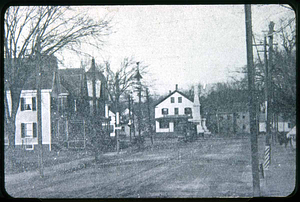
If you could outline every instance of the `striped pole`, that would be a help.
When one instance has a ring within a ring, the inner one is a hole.
[[[269,169],[270,161],[271,160],[270,155],[271,151],[270,146],[265,146],[265,151],[264,166],[264,170],[268,170]]]

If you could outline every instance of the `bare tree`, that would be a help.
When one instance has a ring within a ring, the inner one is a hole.
[[[53,55],[64,48],[78,52],[82,52],[79,47],[84,43],[100,49],[104,42],[104,36],[109,34],[111,29],[110,23],[111,19],[106,18],[98,20],[95,20],[89,17],[83,12],[75,12],[72,7],[56,6],[12,6],[7,9],[5,15],[4,27],[5,31],[4,36],[4,47],[5,69],[4,73],[5,81],[5,91],[10,93],[11,107],[11,111],[9,111],[8,104],[8,99],[5,95],[6,125],[5,129],[9,137],[10,147],[14,147],[15,135],[15,121],[16,115],[19,105],[21,91],[28,77],[35,73],[35,61],[37,44],[40,44],[40,55]]]
[[[274,88],[273,92],[274,104],[275,112],[279,112],[283,113],[286,118],[291,118],[295,123],[296,113],[296,29],[295,18],[291,18],[287,19],[282,19],[279,30],[277,32],[280,39],[279,43],[281,44],[274,52],[274,58],[272,72],[272,80]]]
[[[126,95],[131,91],[135,91],[138,84],[136,78],[135,78],[137,71],[137,63],[132,57],[130,58],[126,57],[121,63],[120,68],[115,71],[115,72],[111,69],[110,64],[107,60],[105,63],[107,84],[106,86],[108,94],[108,96],[116,112],[120,112],[120,102],[121,96],[125,95],[125,99],[126,99]],[[139,71],[142,75],[146,73],[146,70],[147,66],[140,63],[139,67]],[[117,151],[118,149],[118,135],[116,135],[117,145]],[[142,88],[144,87],[142,86],[138,86]]]
[[[272,93],[272,103],[271,103],[273,111],[278,114],[281,113],[287,118],[295,120],[296,104],[296,25],[295,18],[285,18],[281,19],[277,29],[274,33],[277,38],[278,46],[274,50],[272,64],[273,64],[270,70],[272,87],[271,89]],[[265,66],[264,61],[261,61],[259,57],[255,64],[255,82],[256,92],[261,105],[264,101],[264,96],[263,92],[265,87],[265,72],[264,70]],[[237,80],[233,78],[237,86],[241,88],[246,84],[247,79],[244,75],[242,78]],[[241,73],[246,75],[247,72],[246,67],[242,67],[239,71],[234,72],[237,73]]]
[[[106,85],[109,98],[113,104],[119,103],[121,96],[125,93],[130,90],[134,90],[134,86],[137,84],[136,81],[135,77],[137,69],[137,63],[132,57],[130,58],[126,57],[121,63],[120,68],[115,71],[115,72],[111,69],[110,64],[110,62],[106,61],[105,64],[105,69],[107,80],[107,85]],[[140,62],[140,69],[139,67],[140,72],[142,75],[146,73],[146,70],[147,66],[143,65],[142,66]]]

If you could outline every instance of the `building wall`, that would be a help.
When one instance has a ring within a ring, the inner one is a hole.
[[[162,110],[163,108],[167,108],[168,110],[168,115],[175,115],[175,108],[178,108],[178,115],[184,115],[185,113],[185,108],[189,107],[192,111],[193,109],[193,102],[192,102],[188,99],[177,92],[176,92],[173,94],[165,100],[157,105],[155,108],[155,117],[156,119],[159,118],[166,116],[162,114]],[[158,120],[156,120],[156,132],[174,132],[174,124],[173,122],[169,122],[169,127],[167,128],[160,128],[160,125]],[[178,99],[180,96],[182,99],[182,103],[180,103],[179,104]],[[171,98],[173,97],[174,99],[174,103],[171,103]]]
[[[278,132],[288,132],[292,129],[289,123],[290,122],[278,122],[277,126],[278,128]],[[264,122],[260,122],[259,125],[259,132],[266,132],[266,123]],[[275,124],[273,124],[274,129],[275,128]]]
[[[171,131],[170,122],[169,123],[168,122],[169,126],[168,128],[160,128],[160,124],[159,121],[156,121],[156,132],[173,132]]]
[[[158,104],[155,108],[155,118],[163,117],[162,110],[164,108],[168,108],[168,115],[175,115],[175,110],[173,109],[178,108],[179,110],[179,115],[184,115],[184,108],[189,107],[192,109],[193,109],[193,102],[192,102],[177,92],[175,92],[175,93],[162,102]],[[182,97],[182,103],[178,103],[178,97]],[[171,103],[171,98],[174,97],[175,102],[173,103]]]
[[[113,129],[113,132],[110,133],[110,136],[114,137],[115,135],[115,130],[116,118],[115,113],[111,112],[113,111],[108,110],[108,117],[110,117],[111,118],[110,123],[110,127],[114,128]],[[105,124],[106,123],[103,123],[103,127]]]
[[[15,145],[19,145],[26,144],[34,144],[34,145],[38,144],[38,139],[36,138],[32,138],[28,139],[24,138],[21,137],[21,123],[37,123],[37,111],[28,110],[22,111],[20,105],[17,113],[16,116],[16,128],[15,141]],[[42,90],[41,96],[42,98],[42,143],[45,144],[51,144],[51,117],[50,112],[51,108],[50,101],[50,90]],[[36,97],[36,91],[30,90],[23,90],[21,94],[21,98],[29,98]],[[20,104],[21,106],[21,101]]]
[[[249,113],[247,112],[240,112],[236,113],[236,132],[239,133],[250,133],[250,120]]]
[[[49,144],[51,147],[51,98],[50,91],[44,91],[46,92],[41,91],[43,92],[41,96],[42,98],[42,134],[43,132],[42,140],[43,144]]]

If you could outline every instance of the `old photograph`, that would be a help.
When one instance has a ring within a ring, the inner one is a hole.
[[[178,5],[42,6],[10,6],[6,8],[3,21],[4,87],[4,138],[4,182],[5,196],[15,198],[65,199],[132,198],[226,198],[287,197],[293,195],[296,187],[296,15],[292,5],[282,4],[269,4],[200,5]]]

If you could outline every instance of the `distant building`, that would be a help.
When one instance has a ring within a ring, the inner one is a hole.
[[[276,131],[281,132],[289,132],[293,127],[291,121],[287,120],[285,120],[281,114],[279,115],[274,117],[274,121],[272,125],[272,122],[271,125]],[[259,117],[259,132],[266,132],[266,115],[263,113],[261,113]]]
[[[174,91],[169,93],[165,98],[158,102],[155,106],[155,123],[156,133],[169,133],[178,132],[179,130],[178,126],[180,122],[184,121],[188,121],[193,122],[197,124],[197,133],[201,133],[208,132],[205,123],[205,119],[201,118],[200,109],[200,105],[199,98],[197,92],[195,94],[193,102],[189,97],[178,90],[177,84]]]
[[[193,117],[192,116],[193,104],[194,104],[192,100],[191,100],[185,95],[176,89],[176,90],[172,92],[168,95],[155,106],[155,120],[156,132],[158,133],[165,132],[163,133],[175,132],[176,130],[176,125],[182,120],[186,120]]]
[[[249,134],[250,132],[250,121],[249,112],[245,111],[238,111],[234,112],[219,112],[215,115],[211,114],[209,117],[209,123],[214,123],[215,127],[214,132],[226,135],[239,134]],[[274,121],[271,122],[271,127],[273,127],[276,131],[281,132],[287,132],[291,130],[292,129],[292,125],[290,121],[286,120],[283,119],[282,115],[278,115],[278,116],[279,117],[275,116]],[[260,113],[257,117],[257,129],[259,133],[265,133],[266,131],[266,118],[264,113]]]
[[[222,111],[224,112],[218,112],[217,114],[211,115],[209,117],[209,123],[212,125],[214,122],[214,129],[211,129],[216,133],[225,134],[229,135],[236,134],[241,134],[250,133],[249,117],[249,113],[244,111],[234,112],[226,112]],[[212,127],[211,125],[210,128]]]

